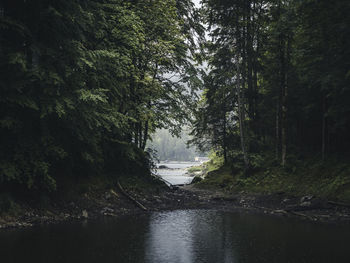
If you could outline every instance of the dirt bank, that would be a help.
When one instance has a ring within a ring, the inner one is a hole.
[[[296,217],[305,220],[317,221],[331,223],[350,223],[350,207],[346,204],[332,202],[328,200],[319,199],[312,196],[295,197],[280,193],[268,195],[240,193],[229,194],[216,190],[200,189],[193,185],[189,185],[170,190],[166,187],[157,188],[157,190],[145,193],[139,193],[133,192],[126,188],[124,189],[125,193],[118,188],[104,190],[86,193],[70,201],[53,202],[50,206],[44,208],[22,203],[20,209],[16,215],[4,214],[0,215],[0,228],[23,227],[27,227],[40,224],[47,224],[73,220],[92,219],[105,216],[112,217],[116,217],[125,215],[158,211],[181,209],[215,209],[227,211],[241,211],[253,213],[260,213],[273,214],[277,216]],[[133,199],[146,208],[143,209],[131,199]]]
[[[189,185],[182,188],[186,191],[193,193],[199,198],[199,202],[210,204],[209,206],[225,210],[243,210],[258,213],[273,214],[278,216],[297,217],[304,220],[315,221],[330,223],[350,223],[350,205],[347,204],[319,198],[309,195],[301,197],[292,196],[282,192],[271,194],[254,194],[242,192],[236,193],[227,193],[217,190],[211,190],[199,188],[195,185]]]

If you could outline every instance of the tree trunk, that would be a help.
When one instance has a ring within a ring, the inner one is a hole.
[[[143,123],[139,122],[138,127],[138,135],[139,133],[138,137],[139,139],[138,138],[139,143],[138,147],[141,148],[142,148],[142,124]]]
[[[223,147],[224,161],[225,166],[227,163],[227,146],[226,131],[226,112],[225,110],[224,116],[223,131]]]
[[[241,95],[242,91],[241,90],[240,73],[239,64],[238,66],[239,60],[237,60],[237,88],[238,108],[239,125],[240,129],[240,136],[241,146],[243,154],[244,159],[245,171],[247,171],[249,167],[249,161],[247,152],[246,148],[244,122],[244,112],[242,99]]]
[[[279,125],[280,121],[280,104],[279,102],[280,100],[279,97],[276,106],[276,124],[275,128],[276,134],[275,134],[276,136],[275,141],[276,139],[275,146],[275,156],[276,160],[279,160],[279,156],[280,142],[280,129]]]
[[[134,142],[136,145],[137,147],[139,144],[139,140],[138,127],[138,123],[135,123],[134,126]]]
[[[325,159],[326,145],[326,99],[324,95],[323,100],[323,109],[322,126],[322,161],[326,160]]]
[[[147,142],[148,136],[149,122],[147,119],[145,122],[143,137],[143,141],[141,147],[142,150],[145,150]]]
[[[250,0],[246,0],[246,42],[246,53],[247,69],[246,76],[247,80],[248,96],[248,108],[249,118],[254,121],[252,121],[252,124],[255,124],[254,119],[254,99],[253,78],[253,35],[252,31],[251,14],[251,2]],[[256,127],[252,127],[254,132]]]
[[[284,40],[283,42],[282,65],[282,83],[281,81],[282,87],[282,110],[281,131],[281,142],[282,150],[281,155],[282,161],[281,163],[284,168],[286,163],[287,137],[287,105],[288,73],[288,68],[289,48],[290,42],[291,41],[287,40],[287,46],[286,50],[287,54],[285,59],[285,55]]]

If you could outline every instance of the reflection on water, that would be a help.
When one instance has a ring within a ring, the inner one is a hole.
[[[226,235],[223,228],[224,218],[220,216],[220,213],[212,211],[206,212],[193,210],[191,211],[177,211],[159,214],[154,214],[151,218],[149,236],[146,242],[148,244],[146,252],[146,258],[145,262],[167,262],[171,263],[203,262],[233,262],[234,259],[232,246],[226,246]],[[178,228],[180,224],[182,227]]]
[[[87,262],[113,262],[180,263],[201,262],[205,263],[228,262],[296,262],[349,262],[350,256],[349,244],[350,240],[350,226],[344,226],[340,227],[296,221],[296,220],[258,215],[249,215],[207,210],[182,210],[116,219],[108,219],[96,222],[65,224],[53,226],[44,226],[21,230],[12,230],[0,231],[0,262]]]
[[[192,223],[191,218],[184,213],[175,213],[174,219],[171,214],[163,213],[165,214],[156,214],[152,215],[150,221],[149,232],[146,238],[146,244],[147,246],[145,258],[145,262],[193,262],[192,256],[193,254],[193,248],[192,246],[193,242]],[[183,227],[179,229],[178,224],[182,225]]]

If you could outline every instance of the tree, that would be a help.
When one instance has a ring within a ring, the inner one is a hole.
[[[186,1],[167,0],[163,1],[123,1],[119,0],[55,1],[42,0],[30,1],[1,1],[0,12],[0,87],[1,93],[0,138],[0,186],[19,185],[31,189],[52,191],[63,177],[73,177],[137,172],[145,174],[149,173],[147,155],[144,150],[151,133],[161,127],[168,126],[178,130],[177,125],[185,122],[194,101],[190,95],[196,88],[193,83],[198,82],[194,65],[188,60],[194,48],[193,35],[189,35],[195,25],[196,10]],[[168,76],[174,74],[178,77],[176,81]]]
[[[236,116],[227,121],[224,127],[230,127],[225,134],[236,134],[240,136],[240,143],[231,137],[232,151],[240,151],[246,170],[249,170],[250,156],[256,154],[270,155],[273,151],[277,161],[283,167],[287,167],[289,155],[293,155],[301,158],[319,153],[323,161],[329,155],[339,153],[348,155],[349,108],[346,102],[349,98],[349,54],[347,46],[349,42],[348,32],[349,18],[345,14],[350,8],[348,1],[338,0],[333,2],[312,0],[308,1],[295,1],[281,0],[261,1],[257,0],[241,1],[205,0],[202,9],[203,19],[208,25],[211,37],[206,46],[207,58],[211,79],[205,80],[205,91],[198,111],[204,114],[197,114],[194,124],[194,134],[201,137],[195,139],[197,144],[205,143],[215,149],[216,143],[205,131],[209,126],[218,131],[219,127],[210,126],[212,120],[208,117],[213,111],[219,115],[218,109],[226,107],[227,101],[220,99],[210,100],[214,89],[223,93],[222,98],[232,96],[231,110],[229,115]]]

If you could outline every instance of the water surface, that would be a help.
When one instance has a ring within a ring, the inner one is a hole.
[[[173,185],[177,185],[188,184],[192,182],[193,178],[194,177],[188,176],[186,174],[187,170],[185,169],[192,166],[199,165],[199,163],[191,162],[171,162],[167,163],[160,163],[157,165],[158,167],[162,165],[170,169],[158,169],[156,173],[168,182]]]
[[[232,262],[238,263],[247,262],[293,262],[297,263],[306,262],[350,262],[350,226],[332,226],[321,224],[308,223],[290,219],[260,215],[241,214],[208,210],[180,210],[176,211],[155,213],[115,219],[107,219],[93,222],[75,223],[37,227],[21,230],[6,230],[0,231],[0,262],[58,262],[83,262],[144,263],[180,263],[201,262],[205,263]]]

